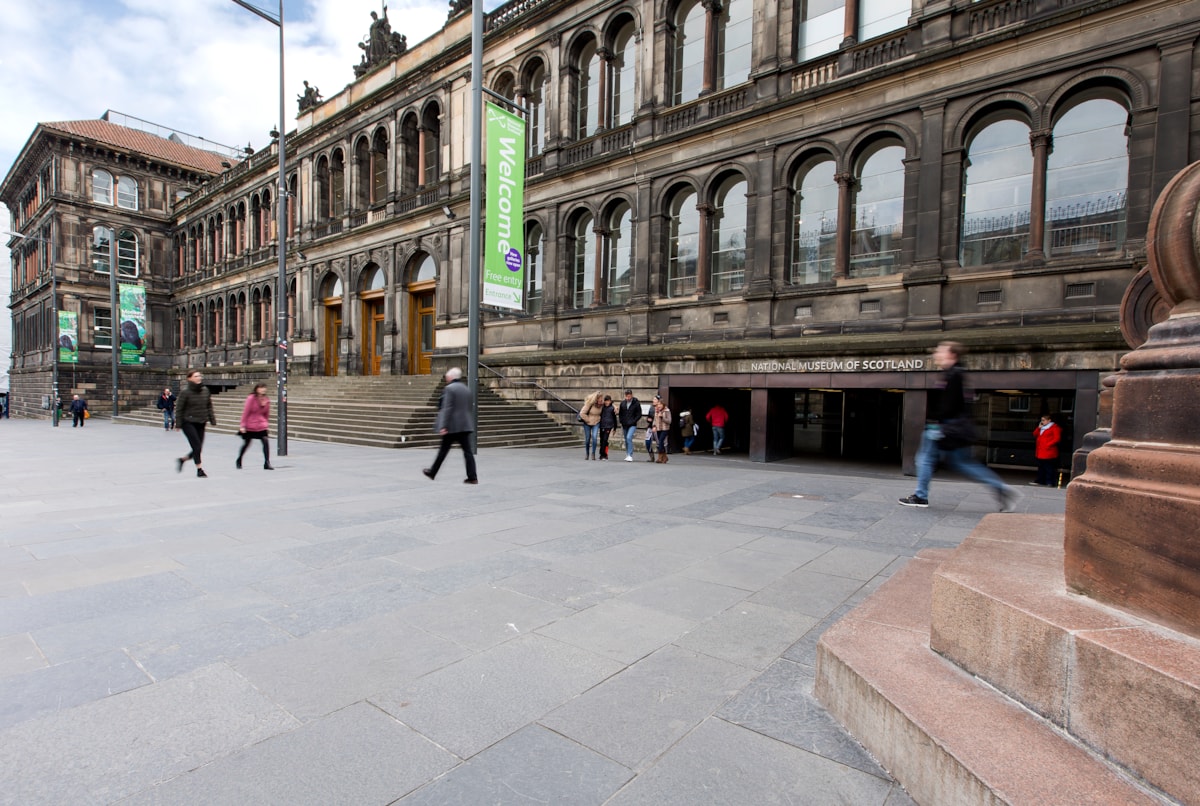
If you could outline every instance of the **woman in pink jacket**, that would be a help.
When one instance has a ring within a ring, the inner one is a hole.
[[[238,454],[236,465],[237,469],[242,469],[242,459],[252,440],[257,439],[261,440],[264,459],[264,469],[273,470],[270,462],[268,437],[270,404],[265,384],[255,384],[253,393],[246,398],[238,430],[243,440],[243,444]]]

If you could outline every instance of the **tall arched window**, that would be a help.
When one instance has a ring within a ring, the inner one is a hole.
[[[1115,252],[1122,248],[1125,236],[1127,183],[1129,167],[1128,146],[1128,112],[1122,105],[1107,99],[1092,99],[1073,106],[1057,120],[1053,130],[1053,150],[1049,156],[1047,169],[1046,234],[1045,250],[1048,257]]]
[[[345,174],[344,155],[340,148],[333,152],[330,162],[330,211],[332,217],[339,218],[345,214]]]
[[[261,194],[261,211],[259,239],[260,246],[265,245],[272,240],[273,227],[275,226],[275,217],[272,206],[271,197],[271,191],[268,189],[264,189]]]
[[[699,97],[704,83],[706,19],[706,10],[701,0],[691,0],[680,5],[675,19],[672,101],[676,105],[686,103]]]
[[[112,175],[103,169],[94,169],[91,174],[92,186],[92,199],[94,203],[108,205],[113,204],[113,182]]]
[[[753,0],[726,0],[722,5],[717,27],[716,75],[720,81],[717,89],[726,89],[748,81],[752,64],[752,30]]]
[[[590,39],[579,48],[575,66],[576,71],[574,93],[574,138],[585,138],[595,133],[599,125],[601,62],[596,40]]]
[[[885,145],[875,149],[861,162],[852,212],[853,227],[851,239],[849,276],[854,277],[883,275],[891,272],[899,262],[903,219],[904,165],[904,148],[898,145]]]
[[[543,94],[543,90],[546,79],[546,72],[541,62],[537,61],[528,70],[525,82],[525,105],[528,112],[527,121],[528,125],[527,136],[527,157],[534,157],[541,153],[546,133],[546,127]]]
[[[963,266],[976,266],[1020,260],[1029,249],[1030,206],[1033,166],[1028,125],[1018,120],[1006,119],[992,122],[970,140],[964,174],[963,221],[960,242],[960,261]]]
[[[139,205],[139,200],[138,185],[135,179],[127,176],[123,176],[118,180],[117,187],[117,203],[119,207],[132,210],[137,210]]]
[[[370,203],[372,177],[370,147],[366,137],[362,137],[356,142],[354,159],[355,165],[355,185],[354,192],[355,208],[359,210],[365,210]]]
[[[606,289],[606,301],[611,304],[624,304],[628,302],[631,292],[633,261],[633,237],[632,210],[628,204],[621,202],[608,213],[604,234],[604,278]]]
[[[636,44],[635,37],[635,24],[628,20],[619,27],[613,38],[613,55],[608,65],[609,75],[608,88],[609,126],[618,127],[631,122],[635,109]]]
[[[594,299],[596,273],[595,268],[596,253],[595,248],[593,217],[587,213],[581,213],[576,219],[572,229],[573,247],[571,251],[572,263],[571,286],[571,299],[573,308],[583,308],[591,305]]]
[[[416,191],[420,182],[420,150],[420,134],[418,129],[417,118],[416,114],[409,114],[404,117],[401,126],[400,142],[401,146],[401,193],[410,194]]]
[[[110,228],[102,226],[95,226],[92,231],[91,258],[93,271],[102,274],[108,274],[110,268],[113,232]]]
[[[135,233],[124,229],[119,235],[117,241],[117,255],[118,277],[135,278],[139,275],[139,242]]]
[[[428,186],[436,185],[441,176],[440,109],[436,103],[431,103],[424,111],[422,115],[422,151],[423,163],[422,184]]]
[[[540,224],[533,222],[527,226],[526,232],[525,279],[526,286],[525,293],[525,309],[527,313],[534,314],[540,313],[542,309],[544,280],[542,259],[544,235]]]
[[[414,276],[413,283],[418,283],[436,280],[437,276],[437,264],[432,256],[425,254],[421,259]]]
[[[690,294],[696,292],[700,234],[699,217],[694,191],[681,190],[671,199],[668,238],[667,295],[672,297]]]
[[[746,182],[739,177],[732,177],[723,181],[718,188],[711,220],[711,239],[712,251],[710,288],[715,293],[722,293],[740,289],[744,286],[748,203]]]
[[[259,335],[262,329],[263,299],[261,290],[255,289],[252,293],[250,300],[249,311],[249,336],[252,341],[261,339]]]
[[[323,221],[328,220],[331,216],[331,178],[329,161],[327,157],[323,156],[318,159],[316,172],[317,182],[317,219]]]
[[[839,190],[835,177],[835,162],[831,159],[822,159],[797,175],[792,207],[792,255],[789,281],[794,284],[809,284],[831,281],[835,267],[837,244]]]
[[[287,215],[288,237],[293,237],[296,233],[299,212],[300,200],[298,193],[298,177],[294,173],[288,180]]]
[[[256,193],[251,199],[249,230],[249,248],[256,249],[262,245],[261,237],[262,233],[263,213],[259,198]]]
[[[388,193],[388,164],[389,142],[387,130],[380,128],[375,133],[372,140],[371,155],[371,172],[372,176],[370,201],[372,205],[377,205],[386,201]]]

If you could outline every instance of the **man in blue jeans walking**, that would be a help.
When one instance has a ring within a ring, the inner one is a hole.
[[[929,485],[939,461],[972,480],[985,484],[994,490],[1002,512],[1011,512],[1022,496],[1019,491],[1003,483],[995,473],[972,458],[970,433],[973,429],[965,395],[964,370],[958,362],[964,350],[960,343],[948,341],[939,344],[933,355],[933,361],[942,372],[937,386],[941,391],[934,420],[926,426],[915,461],[917,469],[917,484],[914,494],[898,500],[902,506],[928,508]]]
[[[618,420],[624,434],[626,454],[624,461],[633,462],[634,439],[639,421],[642,415],[641,404],[629,388],[624,391],[624,398],[618,407]]]

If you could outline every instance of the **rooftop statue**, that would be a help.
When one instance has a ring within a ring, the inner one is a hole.
[[[367,37],[357,45],[363,52],[359,64],[354,67],[355,77],[359,77],[405,52],[407,48],[406,36],[392,31],[387,14],[387,7],[384,3],[382,17],[374,11],[370,12],[372,20]]]
[[[299,112],[304,112],[319,105],[323,99],[318,88],[309,85],[309,81],[304,81],[304,92],[298,96],[298,102]]]

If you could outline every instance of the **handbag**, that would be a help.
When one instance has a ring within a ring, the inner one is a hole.
[[[83,412],[83,418],[86,419],[90,419],[90,411],[86,409]]]

